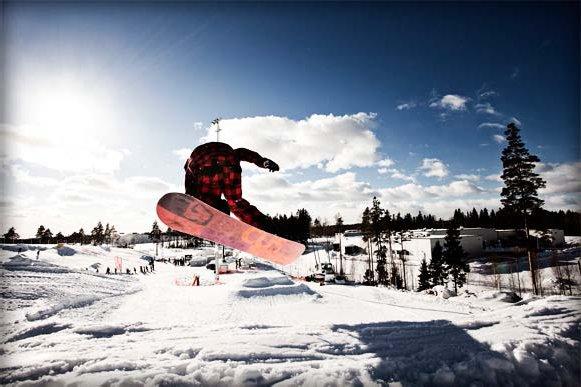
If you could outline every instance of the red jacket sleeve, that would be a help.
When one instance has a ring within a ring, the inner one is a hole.
[[[259,154],[258,153],[245,148],[238,148],[234,150],[234,151],[236,155],[240,161],[244,161],[252,163],[262,168],[264,168],[264,158]]]

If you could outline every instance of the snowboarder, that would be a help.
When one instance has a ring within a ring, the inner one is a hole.
[[[268,217],[263,214],[242,197],[241,180],[241,161],[251,162],[260,167],[274,172],[279,170],[279,166],[273,161],[264,157],[253,151],[243,148],[234,149],[227,144],[219,142],[209,142],[194,149],[184,166],[185,172],[185,186],[186,194],[193,196],[213,207],[227,214],[233,213],[242,221],[262,229],[268,228]],[[225,200],[221,199],[224,194]]]
[[[40,250],[37,250],[36,258],[38,261],[39,258]]]

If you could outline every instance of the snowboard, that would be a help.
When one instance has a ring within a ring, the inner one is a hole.
[[[230,216],[189,195],[178,193],[167,193],[159,200],[157,206],[157,213],[161,221],[172,229],[248,253],[271,262],[283,265],[292,263],[305,249],[304,245],[299,243],[282,238],[245,223]]]

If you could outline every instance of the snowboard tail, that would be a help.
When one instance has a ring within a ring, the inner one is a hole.
[[[179,193],[167,193],[157,203],[157,213],[161,221],[172,229],[198,237],[232,248],[240,250],[275,263],[285,265],[294,261],[305,249],[304,245],[274,235],[238,220],[212,207],[198,199],[188,195]]]

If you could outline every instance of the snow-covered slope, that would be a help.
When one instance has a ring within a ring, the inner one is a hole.
[[[68,246],[65,254],[50,248],[41,252],[37,261],[34,246],[19,253],[4,249],[0,254],[0,271],[2,275],[2,342],[0,383],[103,385],[379,385],[397,382],[408,385],[577,385],[579,381],[579,297],[556,296],[518,301],[506,293],[484,292],[443,299],[436,296],[363,286],[316,285],[291,279],[280,272],[264,265],[219,277],[221,284],[213,284],[213,274],[203,267],[176,266],[156,261],[155,273],[126,275],[104,275],[105,267],[114,268],[114,257],[122,258],[124,269],[146,265],[141,257],[147,250]],[[195,274],[200,275],[201,287],[188,286]],[[164,251],[166,258],[184,251]],[[196,256],[211,255],[212,251],[197,251]]]

